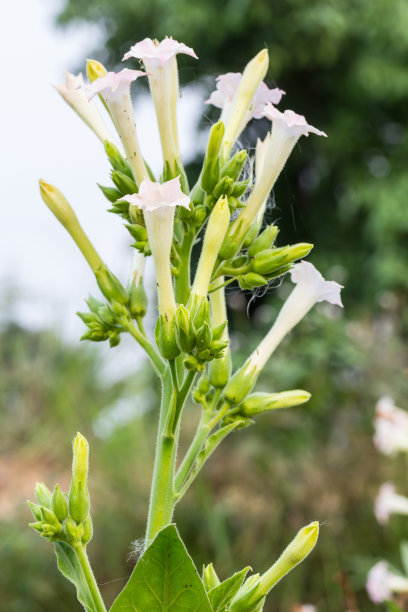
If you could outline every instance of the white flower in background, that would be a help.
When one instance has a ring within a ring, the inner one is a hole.
[[[138,70],[132,70],[125,68],[117,73],[113,72],[108,72],[103,76],[94,80],[86,89],[90,101],[98,93],[102,98],[106,105],[116,129],[119,135],[126,153],[126,156],[132,169],[136,183],[139,185],[148,175],[138,141],[137,136],[132,104],[130,94],[130,86],[133,81],[142,76],[146,76],[145,72]]]
[[[222,109],[222,113],[220,119],[225,123],[228,121],[232,107],[232,103],[239,88],[240,83],[242,79],[242,73],[229,73],[219,75],[216,79],[216,89],[211,94],[209,99],[204,102],[210,104]],[[245,126],[251,118],[259,119],[263,116],[262,114],[267,103],[278,104],[285,92],[278,88],[271,89],[263,82],[261,82],[252,99],[251,103],[244,121]]]
[[[393,573],[388,570],[388,565],[385,561],[381,561],[373,566],[368,575],[366,585],[366,589],[369,596],[372,601],[378,604],[391,599],[393,593],[408,593],[408,579]]]
[[[375,515],[379,523],[383,524],[387,523],[391,514],[397,514],[408,515],[408,498],[398,494],[396,492],[395,486],[391,483],[384,483],[380,488],[378,495],[375,502]]]
[[[309,311],[317,302],[325,301],[343,307],[340,294],[342,287],[339,283],[332,281],[326,281],[318,270],[310,262],[302,261],[293,266],[291,273],[291,279],[296,285],[284,304],[273,326],[266,336],[252,354],[248,361],[260,371],[264,366],[280,342]]]
[[[97,108],[94,104],[90,104],[84,90],[84,83],[82,73],[75,75],[66,70],[65,80],[65,84],[58,84],[53,86],[67,103],[80,117],[103,143],[106,140],[113,142],[114,140],[108,129],[107,129]]]
[[[138,193],[124,196],[124,200],[144,211],[143,212],[150,246],[155,264],[158,289],[159,308],[160,314],[166,315],[171,319],[176,309],[170,265],[170,258],[173,235],[174,212],[176,206],[182,206],[189,209],[190,205],[190,198],[182,192],[179,176],[162,184],[146,179],[141,183]]]
[[[387,455],[391,455],[401,451],[408,452],[408,412],[395,406],[394,402],[391,398],[384,396],[378,402],[376,407],[374,443],[381,452]]]
[[[122,61],[132,58],[142,60],[148,74],[150,88],[155,107],[159,130],[164,160],[168,162],[173,172],[177,171],[177,165],[180,161],[180,153],[179,149],[176,110],[179,95],[178,74],[176,55],[181,53],[189,55],[194,58],[198,59],[193,49],[169,37],[159,42],[146,37],[144,40],[137,43],[125,54]]]

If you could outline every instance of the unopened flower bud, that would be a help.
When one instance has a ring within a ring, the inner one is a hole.
[[[246,362],[232,377],[225,389],[224,394],[224,398],[229,404],[233,405],[241,403],[252,389],[258,377],[259,373],[256,367],[251,364]]]
[[[120,152],[118,148],[110,141],[106,140],[104,144],[105,151],[114,170],[118,171],[129,177],[133,179],[132,171],[130,165]],[[131,192],[125,192],[126,194]]]
[[[81,543],[86,544],[92,539],[93,533],[93,527],[92,520],[90,515],[88,515],[88,516],[85,520],[81,525],[83,529],[83,533],[81,539]]]
[[[122,193],[114,187],[104,186],[97,183],[97,185],[109,202],[113,203],[120,199],[122,197]]]
[[[56,528],[61,528],[61,525],[53,511],[49,509],[44,506],[41,506],[41,511],[42,517],[44,522],[55,527]]]
[[[191,353],[195,345],[195,339],[193,327],[190,314],[186,307],[181,304],[177,309],[175,317],[176,335],[178,345],[181,350],[186,353]]]
[[[212,386],[216,388],[224,388],[227,384],[230,379],[231,375],[232,364],[231,357],[231,351],[227,348],[223,353],[221,357],[213,360],[210,365],[209,376],[210,381]]]
[[[120,192],[122,196],[135,193],[138,191],[137,186],[133,179],[128,176],[122,172],[116,170],[112,170],[111,175],[112,180],[115,185]]]
[[[180,353],[180,349],[177,344],[175,320],[174,316],[170,319],[165,316],[167,315],[160,315],[158,321],[158,337],[157,335],[159,349],[163,357],[168,360],[175,359]]]
[[[232,192],[231,196],[238,198],[242,196],[247,190],[250,183],[250,179],[246,179],[248,180],[235,182]]]
[[[239,285],[242,290],[253,290],[254,288],[262,286],[267,284],[268,280],[263,276],[254,272],[251,272],[244,275],[240,275],[238,278]]]
[[[220,177],[229,177],[235,181],[237,181],[241,174],[243,166],[248,158],[248,154],[245,149],[239,151],[222,167]]]
[[[41,506],[32,502],[29,500],[27,500],[27,504],[31,511],[36,521],[42,521],[42,519]]]
[[[51,503],[52,495],[50,491],[46,485],[42,482],[37,482],[35,486],[34,493],[37,500],[39,504],[47,508],[51,508]]]
[[[234,180],[226,175],[218,182],[214,188],[213,193],[216,198],[220,198],[222,196],[227,196],[231,195],[234,187]]]
[[[69,514],[78,524],[85,520],[89,513],[90,504],[89,495],[87,487],[88,467],[88,460],[89,448],[87,440],[79,432],[73,441],[73,455],[72,478],[69,494]]]
[[[74,518],[68,517],[64,524],[64,530],[68,539],[72,542],[76,542],[82,539],[84,533],[84,529],[83,524],[77,524]]]
[[[212,339],[212,335],[211,330],[209,324],[205,321],[201,327],[198,330],[196,334],[196,343],[198,351],[203,350],[208,348],[211,343]]]
[[[212,589],[216,587],[221,583],[216,573],[212,563],[211,563],[203,568],[203,575],[202,579],[207,592]]]
[[[258,414],[281,408],[287,408],[303,404],[309,400],[311,396],[309,392],[302,390],[295,390],[277,393],[256,393],[251,395],[246,398],[240,407],[239,413],[245,416],[251,417]]]
[[[248,256],[252,257],[264,250],[271,248],[277,236],[279,229],[276,225],[271,224],[264,229],[248,248]]]
[[[99,287],[104,296],[110,301],[114,301],[124,305],[128,303],[129,298],[125,289],[116,276],[105,267],[101,267],[95,271],[95,276]]]
[[[52,510],[57,518],[60,522],[64,521],[68,514],[68,506],[66,498],[63,492],[62,492],[59,484],[57,484],[54,489],[52,497]]]

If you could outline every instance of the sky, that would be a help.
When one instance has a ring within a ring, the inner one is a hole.
[[[0,232],[0,297],[12,289],[17,297],[12,310],[14,318],[24,325],[37,328],[52,327],[68,340],[76,340],[83,330],[83,325],[75,314],[76,310],[84,310],[84,301],[90,292],[98,296],[98,291],[89,268],[69,236],[42,202],[38,188],[38,179],[42,178],[58,187],[68,199],[95,247],[116,275],[125,283],[130,270],[132,254],[129,235],[116,216],[106,212],[108,204],[95,183],[109,184],[109,166],[102,147],[94,135],[65,103],[50,84],[63,82],[66,67],[71,70],[80,65],[102,37],[98,28],[89,25],[63,30],[56,27],[54,22],[60,3],[47,0],[20,0],[8,4],[8,18],[0,21],[0,55],[2,59],[3,83],[7,84],[1,100],[0,129],[2,143],[0,151],[1,185],[2,198]],[[159,140],[152,103],[149,96],[137,92],[137,83],[132,88],[138,134],[144,155],[155,172],[161,167]],[[186,161],[196,153],[196,140],[190,136],[203,111],[201,94],[188,88],[183,94],[179,106],[181,150]],[[148,282],[154,286],[151,265],[148,271]],[[18,22],[18,39],[10,25]]]

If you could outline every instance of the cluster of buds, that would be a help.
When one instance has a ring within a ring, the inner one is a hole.
[[[34,492],[37,503],[27,502],[35,521],[29,525],[43,537],[53,542],[63,541],[71,545],[79,543],[84,545],[88,543],[92,537],[92,522],[90,514],[90,502],[87,482],[88,478],[88,457],[89,451],[87,441],[79,432],[73,441],[73,461],[71,486],[69,491],[66,495],[57,483],[52,493],[44,483],[37,483]]]

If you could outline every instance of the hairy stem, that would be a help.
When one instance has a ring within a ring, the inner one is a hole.
[[[80,543],[74,545],[74,549],[92,597],[95,612],[106,612],[106,609],[94,575],[87,555],[85,546]]]
[[[175,296],[178,304],[186,304],[188,300],[190,292],[190,267],[191,251],[195,236],[194,230],[190,228],[184,235],[180,248],[179,253],[180,258],[179,271],[178,275],[175,279]]]
[[[125,321],[123,324],[124,328],[129,332],[144,349],[150,358],[156,373],[160,376],[163,376],[165,371],[166,367],[165,363],[156,350],[153,345],[147,337],[129,321]]]

